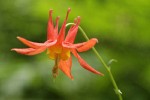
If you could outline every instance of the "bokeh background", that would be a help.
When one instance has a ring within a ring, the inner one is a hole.
[[[33,56],[27,56],[18,54],[15,52],[11,52],[10,49],[16,47],[20,48],[26,46],[16,39],[17,36],[21,36],[27,39],[38,42],[44,42],[46,39],[47,22],[49,9],[54,9],[53,16],[55,21],[56,16],[60,16],[60,21],[59,28],[60,28],[69,6],[72,10],[70,14],[68,22],[73,22],[77,16],[81,16],[81,26],[90,38],[95,37],[99,39],[99,42],[96,46],[96,48],[107,63],[111,58],[119,60],[111,65],[112,72],[119,87],[123,93],[122,95],[125,100],[150,100],[150,0],[0,0],[0,100],[116,100],[118,99],[113,89],[112,83],[109,79],[108,74],[102,65],[91,50],[80,54],[91,66],[105,74],[105,76],[101,77],[85,70],[78,64],[77,59],[73,58],[73,62],[72,73],[74,77],[73,82],[60,71],[59,76],[55,79],[53,79],[51,71],[55,61],[50,60],[45,53]],[[85,40],[79,30],[76,40],[76,42],[85,41]]]

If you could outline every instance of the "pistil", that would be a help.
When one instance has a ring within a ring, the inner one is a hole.
[[[55,79],[58,75],[58,67],[60,59],[59,54],[54,55],[56,56],[55,59],[55,64],[52,70],[53,76]]]

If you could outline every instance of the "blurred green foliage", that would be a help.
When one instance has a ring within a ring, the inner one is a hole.
[[[59,27],[60,27],[65,17],[68,6],[72,9],[68,22],[72,22],[77,16],[81,16],[81,24],[80,24],[87,33],[90,38],[95,37],[99,39],[99,43],[96,47],[101,55],[102,55],[106,62],[113,58],[118,60],[118,62],[112,64],[112,71],[119,87],[122,91],[124,100],[150,100],[150,29],[150,0],[52,0],[0,0],[0,44],[1,42],[0,51],[0,100],[54,100],[52,99],[62,100],[117,100],[117,97],[114,92],[112,84],[110,81],[108,76],[101,64],[94,55],[92,51],[81,54],[83,58],[85,58],[88,63],[105,74],[105,77],[100,77],[89,72],[80,67],[76,59],[73,59],[72,73],[75,79],[72,81],[61,72],[59,76],[54,80],[51,74],[51,70],[54,64],[53,60],[49,60],[47,56],[43,53],[35,56],[26,56],[18,54],[14,52],[10,52],[10,49],[16,47],[20,48],[25,46],[16,39],[16,36],[21,36],[27,39],[38,42],[44,42],[46,38],[46,31],[47,27],[48,13],[49,9],[54,9],[53,18],[59,16],[61,17]],[[86,40],[82,36],[79,31],[75,42]],[[94,61],[90,59],[95,59]]]

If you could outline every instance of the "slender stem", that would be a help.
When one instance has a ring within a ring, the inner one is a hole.
[[[94,46],[92,49],[98,58],[104,66],[104,67],[107,71],[109,74],[109,76],[113,85],[115,89],[115,91],[118,96],[119,100],[123,100],[122,97],[121,93],[122,95],[122,93],[119,89],[116,83],[112,74],[109,66],[107,65],[98,52],[95,48]],[[86,40],[88,41],[90,39],[88,37],[82,28],[79,26],[79,28],[83,35]],[[70,25],[74,25],[74,23],[70,23],[66,24],[66,27]]]

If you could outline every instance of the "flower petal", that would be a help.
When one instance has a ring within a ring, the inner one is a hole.
[[[73,43],[75,39],[78,29],[78,28],[80,21],[80,17],[78,16],[77,20],[75,25],[72,25],[68,32],[67,36],[66,37],[65,42],[68,42]]]
[[[56,25],[54,29],[55,39],[57,38],[58,34],[58,24],[60,16],[59,18],[59,15],[56,19]]]
[[[43,46],[39,48],[34,50],[34,51],[28,53],[25,55],[35,55],[41,53],[47,49],[47,47],[45,46]]]
[[[44,45],[42,46],[45,46],[49,47],[55,44],[56,44],[57,40],[52,41],[48,40],[42,44]]]
[[[43,44],[45,45],[40,47],[41,48],[36,49],[32,52],[31,52],[26,55],[35,55],[41,53],[47,49],[49,47],[53,45],[58,41],[56,40],[54,41],[49,43],[49,41],[47,41]]]
[[[68,48],[78,48],[84,45],[85,43],[86,42],[74,44],[67,42],[63,42],[62,45],[63,47]]]
[[[49,17],[47,31],[47,39],[50,40],[54,40],[55,39],[54,34],[54,28],[52,18],[52,14],[53,10],[50,10],[49,13]]]
[[[20,54],[25,54],[25,55],[35,55],[40,53],[44,51],[45,51],[45,49],[53,45],[57,42],[57,40],[54,41],[52,42],[50,42],[49,40],[42,44],[43,45],[37,48],[23,48],[23,49],[19,49],[19,48],[13,48],[13,49],[11,49],[12,51],[16,51],[17,53],[20,53]],[[49,42],[50,42],[50,43]]]
[[[103,74],[93,68],[84,61],[78,54],[75,49],[72,49],[71,51],[78,60],[81,66],[89,71],[94,72],[92,73],[98,74],[103,76]]]
[[[43,43],[32,42],[24,38],[18,36],[17,39],[18,39],[23,43],[28,46],[32,48],[40,48],[38,47],[43,46]]]
[[[35,49],[31,48],[24,48],[20,49],[18,48],[14,48],[10,50],[12,51],[16,51],[18,53],[26,55],[31,52],[35,51]]]
[[[65,34],[66,24],[68,17],[69,13],[71,10],[69,7],[68,9],[65,20],[64,21],[59,33],[58,39],[58,43],[62,43],[60,42],[64,41]]]
[[[47,47],[45,46],[42,47],[37,49],[29,48],[22,48],[24,49],[14,48],[10,50],[15,51],[18,53],[26,55],[35,55],[40,53],[44,51]]]
[[[86,43],[82,46],[78,48],[77,49],[78,52],[83,52],[88,50],[92,48],[98,41],[96,38],[93,38],[89,40],[90,41],[84,42]]]
[[[59,66],[59,67],[64,73],[65,74],[71,79],[73,79],[73,75],[72,77],[71,72],[72,61],[71,56],[69,59],[65,61],[61,60],[60,59]]]

